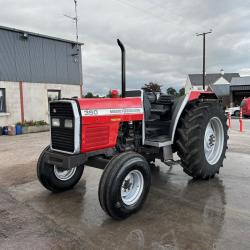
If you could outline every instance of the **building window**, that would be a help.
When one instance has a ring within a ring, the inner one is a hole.
[[[1,88],[0,89],[0,113],[6,112],[6,100],[5,89]]]
[[[61,97],[61,90],[48,90],[48,102],[50,102],[55,100],[59,100]]]

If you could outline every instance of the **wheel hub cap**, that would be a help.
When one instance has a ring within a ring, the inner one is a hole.
[[[144,185],[144,181],[143,176],[141,172],[137,170],[132,170],[132,171],[128,173],[128,174],[123,181],[122,185],[121,186],[121,197],[123,202],[127,205],[132,205],[136,203],[139,199],[141,196],[143,189]]]
[[[208,124],[205,132],[204,141],[204,150],[205,156],[209,164],[213,165],[217,163],[222,153],[224,144],[224,131],[223,126],[220,119],[218,117],[215,117],[211,118]]]
[[[76,167],[68,170],[65,170],[61,168],[54,166],[54,173],[57,178],[62,181],[66,181],[72,178],[76,171]]]

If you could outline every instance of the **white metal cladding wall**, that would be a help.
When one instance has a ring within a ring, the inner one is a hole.
[[[0,113],[0,126],[5,126],[14,124],[19,121],[21,120],[20,103],[20,99],[19,84],[18,84],[15,82],[0,81],[0,88],[4,88],[5,89],[6,99],[6,113]]]
[[[24,106],[24,116],[25,120],[43,120],[48,121],[48,90],[60,90],[61,92],[61,97],[64,98],[70,98],[74,96],[79,96],[80,91],[80,87],[78,85],[58,84],[47,83],[45,84],[28,83],[24,82],[23,84]]]
[[[27,39],[22,39],[22,33],[0,29],[0,81],[21,81],[39,83],[56,83],[75,84],[79,84],[82,72],[81,59],[80,62],[80,68],[78,62],[75,62],[73,54],[76,54],[76,47],[69,42],[59,41],[47,38],[40,37],[33,35],[28,35]],[[81,49],[80,54],[81,56]]]
[[[24,112],[24,120],[43,120],[48,121],[48,90],[61,90],[61,97],[66,98],[70,98],[74,96],[79,96],[80,92],[80,87],[77,85],[62,84],[46,83],[31,83],[23,82]],[[14,125],[16,123],[21,121],[20,95],[19,88],[19,84],[15,82],[0,81],[0,88],[5,88],[6,98],[6,113],[0,113],[0,126]]]

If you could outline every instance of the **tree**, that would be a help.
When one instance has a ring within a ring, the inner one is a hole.
[[[157,83],[151,82],[150,83],[143,85],[145,86],[141,88],[148,92],[161,92],[161,87],[163,86]]]
[[[172,88],[174,87],[170,87],[167,89],[167,93],[168,95],[177,96],[177,92],[176,89]]]
[[[92,92],[87,92],[87,94],[83,97],[88,98],[94,98],[94,96]]]
[[[106,96],[107,98],[111,98],[112,96],[112,91],[110,89],[108,93]]]
[[[83,97],[88,98],[99,98],[99,95],[95,95],[91,92],[87,92],[87,94]]]
[[[185,95],[185,88],[183,87],[184,88],[180,88],[179,91],[178,96],[181,96]]]

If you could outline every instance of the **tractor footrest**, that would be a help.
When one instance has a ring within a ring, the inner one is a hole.
[[[165,164],[169,166],[179,165],[181,162],[180,160],[174,161],[176,160],[166,160],[168,161],[164,161],[164,165]]]
[[[145,143],[145,145],[148,145],[158,147],[162,147],[167,146],[172,144],[171,139],[169,136],[165,135],[160,135],[158,136],[154,136],[146,138]]]

